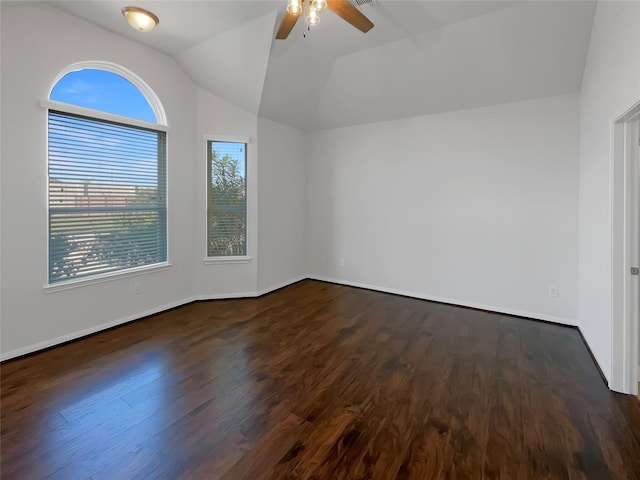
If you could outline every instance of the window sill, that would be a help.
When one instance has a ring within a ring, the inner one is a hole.
[[[91,285],[114,281],[146,274],[167,270],[173,265],[170,263],[162,263],[153,265],[134,268],[123,271],[114,272],[88,278],[84,278],[76,280],[72,280],[45,285],[44,288],[45,293],[50,293],[83,287]]]
[[[230,256],[228,257],[208,257],[203,259],[203,263],[208,264],[244,264],[252,262],[252,258],[248,256]]]

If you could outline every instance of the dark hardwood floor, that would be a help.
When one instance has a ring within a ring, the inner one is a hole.
[[[315,281],[304,281],[258,299],[224,300],[195,303],[2,365],[1,420],[2,479],[337,479],[640,479],[640,402],[634,397],[611,393],[602,381],[576,329]]]

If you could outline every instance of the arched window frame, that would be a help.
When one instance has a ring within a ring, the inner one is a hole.
[[[56,76],[49,89],[46,99],[41,99],[40,104],[48,111],[53,110],[92,118],[112,122],[164,132],[169,132],[169,127],[165,111],[160,99],[150,86],[136,74],[122,66],[110,62],[98,61],[85,61],[69,65]],[[156,122],[152,122],[75,105],[50,99],[51,93],[60,80],[67,74],[85,69],[95,69],[110,72],[125,78],[135,86],[147,100],[156,118]],[[167,233],[166,245],[167,251],[167,260],[160,263],[124,269],[111,272],[53,283],[49,282],[49,265],[47,265],[47,282],[44,289],[49,293],[92,284],[101,283],[153,271],[164,270],[172,266],[168,258],[168,230]],[[47,257],[49,260],[49,253],[47,248]],[[166,215],[168,221],[168,207]],[[49,222],[49,212],[47,216]],[[49,247],[49,238],[47,243]]]
[[[113,63],[101,61],[87,61],[71,64],[58,74],[51,85],[46,99],[41,100],[41,105],[45,108],[59,110],[80,115],[90,116],[99,119],[124,123],[137,126],[165,131],[169,130],[166,114],[163,106],[153,89],[137,75],[124,67]],[[149,122],[142,120],[66,103],[50,100],[50,95],[57,84],[66,74],[85,69],[94,69],[107,71],[120,76],[131,82],[147,100],[156,118],[156,122]]]

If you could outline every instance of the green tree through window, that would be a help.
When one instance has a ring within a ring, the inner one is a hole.
[[[243,256],[247,254],[246,245],[246,143],[208,141],[208,168],[207,257]]]

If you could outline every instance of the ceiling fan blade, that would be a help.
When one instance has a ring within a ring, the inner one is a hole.
[[[375,26],[374,24],[351,3],[347,0],[328,0],[327,4],[329,9],[356,28],[365,33]]]
[[[278,31],[276,35],[276,39],[286,39],[296,23],[301,14],[293,15],[285,11],[285,14],[282,20]]]

